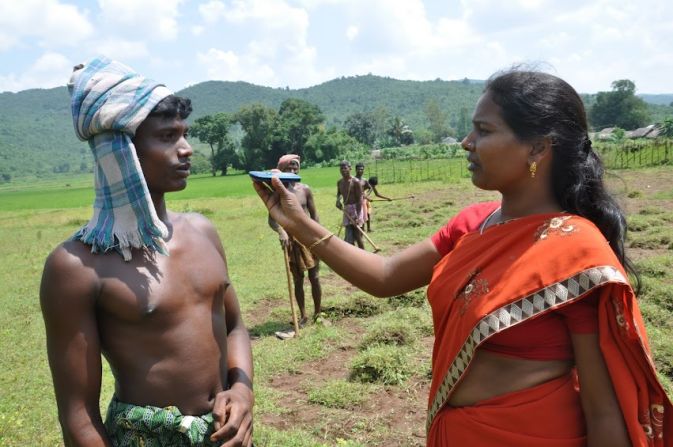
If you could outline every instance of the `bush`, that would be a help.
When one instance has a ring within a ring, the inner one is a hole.
[[[407,351],[399,347],[380,345],[371,347],[355,356],[351,364],[351,370],[350,379],[364,383],[380,383],[388,385],[396,385],[401,383],[411,376],[412,372],[412,368],[409,361],[409,355]]]
[[[379,345],[407,346],[413,344],[416,339],[416,334],[412,325],[407,321],[399,319],[386,318],[374,322],[366,334],[359,348],[364,350],[370,347]]]
[[[326,313],[329,319],[333,320],[346,317],[368,317],[380,314],[385,310],[386,303],[383,301],[366,295],[356,294],[345,300],[339,302],[335,305],[331,307],[327,307],[323,308],[323,312]]]

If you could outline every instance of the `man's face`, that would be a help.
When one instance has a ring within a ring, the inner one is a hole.
[[[164,192],[177,191],[185,189],[191,166],[189,159],[193,152],[191,146],[187,141],[188,127],[187,122],[179,118],[148,117],[138,128],[133,140],[143,173],[150,192]]]
[[[365,168],[364,166],[356,166],[356,176],[361,178],[364,172]]]
[[[291,160],[288,164],[283,170],[282,172],[296,174],[298,173],[300,168],[299,163],[295,160]]]
[[[346,164],[342,164],[344,165],[340,165],[340,172],[342,176],[342,177],[346,178],[350,176],[351,168],[351,166]]]

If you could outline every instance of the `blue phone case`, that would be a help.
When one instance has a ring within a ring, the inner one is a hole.
[[[249,171],[248,173],[252,179],[265,182],[270,183],[273,176],[278,177],[283,183],[298,182],[302,179],[299,175],[288,173],[280,173],[269,171]]]

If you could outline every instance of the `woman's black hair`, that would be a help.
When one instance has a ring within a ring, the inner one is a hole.
[[[192,111],[191,99],[173,95],[169,95],[158,103],[149,114],[148,117],[158,117],[166,119],[170,119],[179,117],[183,120],[187,118]]]
[[[633,265],[626,256],[624,247],[627,229],[625,215],[616,201],[608,192],[603,182],[604,167],[601,160],[593,148],[589,137],[586,113],[582,100],[574,88],[560,78],[546,73],[515,69],[495,74],[486,83],[484,91],[500,107],[503,118],[520,141],[531,142],[544,138],[550,138],[552,150],[551,182],[556,200],[565,211],[582,216],[592,221],[600,230],[623,265],[635,278],[637,291],[640,287],[640,278]]]

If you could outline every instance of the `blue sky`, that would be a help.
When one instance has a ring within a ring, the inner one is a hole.
[[[608,90],[615,79],[632,79],[640,93],[673,93],[673,3],[669,0],[552,0],[125,0],[0,0],[0,91],[18,91],[30,88],[48,88],[65,84],[72,66],[100,53],[126,63],[144,75],[160,81],[175,90],[207,80],[241,80],[260,85],[296,88],[309,87],[337,77],[371,73],[401,79],[484,79],[497,70],[519,63],[540,63],[542,68],[567,80],[580,92],[589,93]]]

